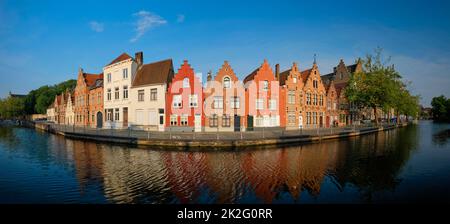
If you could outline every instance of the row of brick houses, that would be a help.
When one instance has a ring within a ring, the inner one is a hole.
[[[354,65],[346,66],[342,60],[333,70],[333,73],[321,76],[316,62],[308,69],[302,71],[296,62],[288,69],[281,72],[278,64],[272,69],[267,60],[241,81],[226,60],[214,76],[212,72],[208,73],[205,85],[203,85],[201,77],[197,77],[192,66],[185,60],[176,72],[170,59],[144,64],[143,53],[138,51],[134,58],[124,53],[105,66],[101,74],[92,74],[79,70],[76,88],[72,92],[67,91],[56,97],[51,107],[47,110],[48,120],[60,124],[106,128],[128,128],[159,131],[249,131],[264,127],[292,129],[340,126],[348,125],[358,118],[357,114],[345,98],[345,88],[352,73],[363,70],[359,60]]]

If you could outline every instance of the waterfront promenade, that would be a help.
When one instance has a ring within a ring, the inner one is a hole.
[[[334,128],[326,128],[287,130],[276,128],[263,128],[252,131],[238,132],[162,132],[127,129],[103,129],[75,126],[61,125],[43,122],[38,122],[33,125],[39,129],[71,138],[107,142],[129,144],[144,146],[175,147],[184,149],[187,148],[242,148],[254,146],[271,145],[281,145],[294,144],[349,137],[372,133],[380,131],[387,130],[406,125],[382,124],[376,126],[372,124]]]

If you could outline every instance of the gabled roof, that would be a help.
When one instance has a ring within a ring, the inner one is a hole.
[[[107,66],[118,63],[119,62],[129,59],[131,59],[133,58],[126,53],[123,53],[115,59],[110,63]]]
[[[250,81],[254,79],[254,77],[260,69],[262,67],[259,67],[257,68],[252,72],[248,75],[246,76],[243,82],[245,83]]]
[[[285,85],[287,78],[289,75],[292,69],[287,69],[289,70],[284,71],[279,74],[279,82],[280,86],[281,86]]]
[[[305,70],[301,72],[301,76],[303,80],[303,81],[305,84],[308,79],[311,73],[312,69],[313,68],[306,70]]]
[[[96,80],[101,79],[103,79],[103,73],[97,74],[95,74],[83,73],[84,78],[87,86],[90,87],[94,86],[96,84]]]
[[[132,83],[132,87],[147,85],[154,84],[170,83],[172,81],[174,74],[173,64],[172,59],[167,59],[160,61],[156,62],[147,64],[140,66]]]

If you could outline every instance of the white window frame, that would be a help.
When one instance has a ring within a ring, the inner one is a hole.
[[[172,103],[172,107],[175,108],[181,108],[182,106],[182,95],[173,95]]]
[[[198,96],[197,94],[193,94],[189,96],[189,107],[194,108],[198,107]]]
[[[263,110],[264,108],[264,99],[260,98],[262,99],[256,99],[255,104],[256,104],[255,107],[257,110]]]

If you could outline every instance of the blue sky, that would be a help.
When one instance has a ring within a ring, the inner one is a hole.
[[[450,98],[450,12],[450,1],[281,1],[156,1],[16,1],[0,0],[0,97],[4,97],[8,92],[25,93],[42,85],[55,84],[68,79],[75,78],[79,67],[91,73],[100,73],[103,67],[124,51],[133,56],[136,51],[144,51],[144,63],[170,58],[174,60],[175,70],[179,67],[184,59],[188,59],[196,71],[205,74],[210,70],[217,72],[224,60],[228,60],[241,79],[262,63],[263,59],[267,58],[273,67],[278,62],[282,70],[287,69],[295,60],[302,69],[310,68],[315,53],[322,74],[328,74],[341,58],[349,64],[358,57],[362,57],[378,46],[382,47],[405,79],[412,82],[410,89],[416,94],[421,94],[423,105],[429,105],[432,97],[443,94]]]

